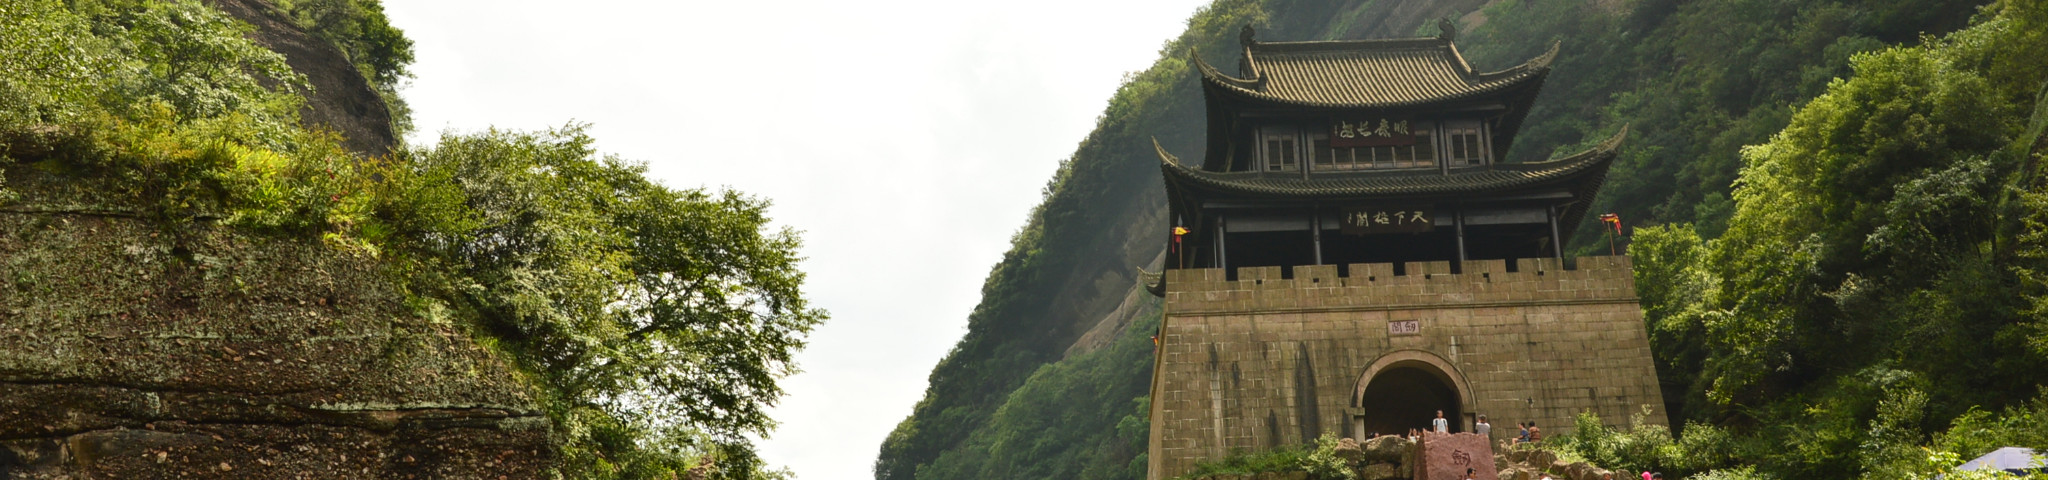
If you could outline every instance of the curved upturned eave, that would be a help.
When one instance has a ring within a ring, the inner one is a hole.
[[[1290,178],[1258,172],[1219,173],[1187,168],[1155,141],[1155,146],[1162,160],[1161,167],[1169,186],[1251,198],[1300,199],[1364,198],[1398,196],[1439,195],[1508,190],[1574,183],[1583,180],[1599,181],[1611,164],[1628,129],[1625,125],[1621,130],[1594,148],[1566,157],[1540,162],[1498,165],[1483,170],[1442,175],[1430,173],[1403,175],[1391,172],[1361,172],[1340,176],[1326,174],[1305,179],[1294,176]]]
[[[1498,84],[1441,95],[1415,98],[1391,102],[1325,102],[1300,99],[1271,94],[1262,91],[1265,81],[1264,74],[1248,79],[1228,75],[1207,62],[1191,48],[1189,55],[1195,63],[1204,83],[1216,87],[1222,91],[1260,101],[1296,106],[1322,108],[1394,108],[1418,106],[1448,101],[1467,100],[1519,89],[1525,86],[1539,85],[1548,74],[1550,65],[1559,53],[1561,42],[1554,42],[1549,50],[1518,65],[1493,72],[1474,72],[1451,43],[1447,46],[1455,57],[1463,78],[1468,84],[1492,82],[1505,78],[1510,80]],[[1294,42],[1303,44],[1318,43],[1346,43],[1342,42]]]
[[[1224,73],[1204,60],[1195,49],[1190,49],[1189,56],[1195,63],[1199,72],[1205,82],[1228,86],[1239,90],[1250,91],[1248,86],[1257,86],[1260,82],[1255,79],[1242,79]]]

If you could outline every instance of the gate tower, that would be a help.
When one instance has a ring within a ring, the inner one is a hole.
[[[1564,433],[1581,410],[1618,423],[1646,410],[1649,423],[1667,423],[1627,257],[1562,258],[1563,244],[1587,211],[1626,133],[1626,127],[1588,150],[1539,162],[1501,162],[1558,53],[1558,46],[1525,63],[1497,72],[1476,72],[1461,57],[1448,24],[1437,37],[1359,41],[1261,42],[1245,27],[1238,72],[1231,76],[1197,58],[1207,113],[1207,145],[1201,162],[1184,162],[1157,144],[1174,228],[1163,274],[1147,287],[1166,300],[1152,385],[1149,478],[1170,478],[1233,452],[1312,442],[1323,433],[1359,438],[1423,428],[1442,409],[1455,431],[1470,431],[1478,414],[1490,417],[1495,440],[1512,437],[1515,422],[1534,421],[1550,435]]]

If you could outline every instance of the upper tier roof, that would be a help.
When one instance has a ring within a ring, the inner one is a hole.
[[[1226,75],[1196,56],[1196,62],[1205,82],[1215,87],[1255,99],[1310,107],[1357,108],[1401,107],[1475,98],[1524,86],[1539,86],[1559,50],[1556,43],[1545,53],[1522,64],[1497,72],[1479,73],[1466,63],[1449,37],[1403,39],[1299,42],[1246,42],[1244,56],[1247,79]]]
[[[1414,171],[1361,171],[1315,173],[1305,177],[1299,172],[1214,172],[1186,167],[1154,141],[1170,191],[1177,192],[1201,191],[1208,194],[1245,198],[1281,199],[1319,199],[1326,200],[1470,195],[1483,192],[1507,192],[1553,185],[1573,186],[1589,195],[1596,190],[1627,132],[1625,127],[1599,145],[1575,155],[1539,162],[1491,165],[1478,168],[1453,170],[1447,175],[1434,170]]]

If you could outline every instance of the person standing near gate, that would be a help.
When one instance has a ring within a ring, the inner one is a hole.
[[[1475,425],[1475,433],[1484,436],[1488,436],[1490,439],[1490,426],[1485,415],[1479,415],[1477,423]]]
[[[1434,433],[1443,434],[1448,433],[1448,422],[1446,418],[1444,418],[1442,410],[1436,410],[1436,416],[1431,422]]]

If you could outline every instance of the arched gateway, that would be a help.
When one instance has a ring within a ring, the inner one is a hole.
[[[1353,416],[1351,434],[1359,438],[1367,438],[1377,434],[1395,435],[1404,434],[1412,429],[1428,429],[1437,411],[1441,410],[1450,422],[1450,432],[1466,432],[1471,420],[1465,415],[1473,410],[1471,389],[1456,367],[1435,354],[1419,350],[1401,350],[1382,355],[1365,370],[1354,389],[1352,405],[1359,413]]]

